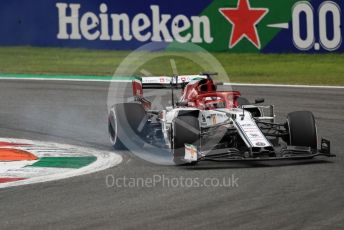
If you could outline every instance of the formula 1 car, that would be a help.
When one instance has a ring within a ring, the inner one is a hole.
[[[310,159],[320,155],[329,157],[336,156],[330,153],[330,141],[322,138],[319,150],[317,132],[314,116],[310,111],[300,111],[288,113],[285,123],[275,123],[274,105],[267,106],[257,105],[264,102],[264,99],[257,99],[252,104],[237,91],[218,91],[213,79],[214,74],[204,73],[199,75],[178,76],[170,77],[163,76],[159,77],[147,77],[137,78],[132,81],[133,97],[133,102],[115,104],[110,108],[108,128],[113,148],[142,148],[145,143],[169,150],[176,164],[194,164],[202,160],[215,161],[245,161]],[[172,105],[168,106],[161,110],[151,110],[151,103],[142,95],[145,88],[170,89],[172,96]],[[175,103],[174,94],[176,89],[182,89],[182,95]]]

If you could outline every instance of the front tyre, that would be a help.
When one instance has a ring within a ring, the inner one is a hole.
[[[298,112],[293,112],[288,114],[287,117],[287,124],[289,132],[289,137],[286,142],[290,145],[296,146],[300,146],[311,147],[312,151],[316,151],[317,147],[317,133],[314,116],[312,112],[306,111],[296,111]]]
[[[184,161],[185,151],[185,144],[190,144],[194,145],[198,147],[199,146],[200,132],[200,126],[198,118],[198,111],[180,111],[174,122],[173,135],[172,146],[173,156],[173,160],[175,164],[179,165],[184,164],[188,164]],[[193,165],[198,162],[193,162],[188,165]]]

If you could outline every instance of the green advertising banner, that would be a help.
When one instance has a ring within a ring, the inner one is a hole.
[[[23,45],[65,47],[77,47],[103,49],[132,50],[150,42],[157,43],[167,49],[171,48],[176,43],[194,43],[210,51],[281,53],[294,52],[343,52],[342,40],[343,32],[342,24],[343,20],[341,12],[344,5],[343,1],[303,0],[284,0],[280,1],[268,0],[212,0],[188,1],[176,0],[172,2],[166,1],[157,1],[133,0],[129,2],[124,1],[96,0],[92,1],[78,0],[70,1],[32,0],[1,1],[0,14],[0,45]]]

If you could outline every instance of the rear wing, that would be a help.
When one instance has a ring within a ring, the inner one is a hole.
[[[194,80],[205,79],[208,77],[205,75],[182,75],[176,77],[162,76],[140,77],[136,77],[132,82],[133,96],[137,96],[142,97],[143,95],[143,89],[165,89],[178,88],[182,88],[182,86]]]
[[[170,87],[178,88],[182,86],[184,84],[186,84],[190,82],[195,79],[205,79],[208,77],[204,75],[182,75],[180,76],[173,77],[165,76],[159,76],[145,77],[141,77],[142,87],[143,89],[156,88],[172,88]]]
[[[201,74],[199,75],[182,75],[173,77],[165,76],[138,77],[136,77],[132,80],[132,84],[133,96],[137,99],[135,100],[141,101],[145,108],[150,108],[150,102],[143,97],[143,89],[172,89],[183,88],[187,83],[198,80],[203,79],[208,79],[210,74]]]

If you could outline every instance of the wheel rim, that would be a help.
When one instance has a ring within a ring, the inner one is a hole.
[[[111,111],[112,116],[110,116],[109,121],[109,126],[110,140],[114,146],[116,144],[118,137],[117,132],[118,134],[117,130],[117,126],[116,115],[114,111]],[[111,117],[113,118],[113,122],[111,122]]]
[[[289,143],[286,144],[292,145],[291,144],[291,132],[289,119],[287,119],[287,123],[289,136]]]

